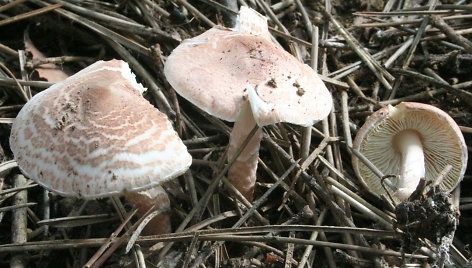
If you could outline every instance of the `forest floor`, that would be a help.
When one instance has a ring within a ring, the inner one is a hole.
[[[373,194],[361,184],[354,171],[352,163],[352,140],[369,115],[382,107],[407,101],[426,103],[442,109],[457,122],[467,145],[472,144],[472,41],[468,38],[472,32],[472,5],[470,1],[368,0],[343,1],[339,0],[310,1],[296,0],[239,0],[237,6],[248,5],[267,17],[271,34],[282,47],[316,69],[333,96],[334,108],[327,120],[314,125],[308,138],[304,127],[283,123],[264,127],[253,203],[249,202],[226,184],[226,151],[232,123],[220,120],[198,109],[176,93],[166,80],[163,69],[167,57],[182,40],[194,37],[216,25],[228,25],[237,13],[231,1],[191,0],[96,1],[92,0],[0,0],[0,195],[0,267],[198,267],[430,267],[472,267],[472,174],[468,168],[460,185],[449,198],[440,190],[422,192],[410,201],[400,204],[385,196]],[[86,200],[60,196],[46,191],[32,180],[21,176],[9,146],[11,124],[30,94],[35,94],[61,80],[46,69],[53,67],[70,76],[96,61],[121,59],[129,63],[138,80],[148,89],[144,97],[168,116],[194,159],[189,172],[164,186],[171,199],[172,232],[164,235],[133,237],[138,217],[128,218],[128,225],[122,224],[133,209],[123,198]],[[128,242],[131,250],[126,254]]]

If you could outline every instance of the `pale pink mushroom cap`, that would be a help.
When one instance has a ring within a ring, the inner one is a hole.
[[[165,115],[159,111],[140,95],[145,89],[137,83],[126,62],[116,60],[96,62],[65,80],[35,95],[21,110],[14,122],[10,138],[10,145],[16,160],[22,171],[39,184],[52,191],[64,196],[74,196],[89,199],[119,194],[125,191],[141,191],[161,184],[185,172],[191,164],[191,157]]]
[[[302,63],[278,45],[270,40],[266,18],[253,10],[242,6],[239,17],[239,25],[234,30],[217,26],[196,37],[186,40],[177,47],[167,59],[164,70],[167,80],[178,93],[194,104],[210,114],[228,121],[235,121],[245,101],[249,100],[254,117],[258,125],[262,126],[279,122],[287,122],[305,126],[309,126],[327,116],[332,108],[332,97],[324,84],[312,68]]]
[[[399,175],[401,166],[401,155],[395,148],[393,140],[396,134],[404,130],[412,130],[418,134],[422,143],[425,162],[426,180],[434,180],[443,169],[449,164],[453,167],[439,187],[446,192],[452,191],[463,178],[467,163],[467,148],[462,133],[453,119],[445,112],[431,105],[409,102],[403,102],[394,107],[389,105],[382,108],[371,115],[360,129],[353,143],[353,148],[357,149],[379,169],[384,175]],[[354,170],[361,181],[366,186],[372,191],[379,194],[386,194],[381,185],[381,181],[371,170],[355,157],[353,157],[353,164]]]

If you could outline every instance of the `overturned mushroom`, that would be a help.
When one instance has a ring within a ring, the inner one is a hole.
[[[309,126],[326,117],[332,108],[332,98],[324,83],[310,67],[302,63],[271,40],[268,30],[266,18],[255,11],[243,6],[239,13],[237,26],[233,29],[217,26],[196,37],[186,40],[175,49],[166,61],[164,71],[169,82],[176,91],[185,98],[208,113],[225,120],[235,122],[230,138],[228,157],[230,160],[256,123],[259,127],[280,122],[287,122],[304,126]],[[259,147],[263,132],[259,129],[229,171],[228,178],[247,199],[252,200],[255,182]]]
[[[23,173],[51,191],[60,195],[90,199],[99,198],[131,192],[142,191],[159,185],[185,172],[191,164],[191,157],[165,115],[159,111],[140,95],[145,90],[137,81],[126,63],[118,60],[96,62],[67,79],[35,95],[20,111],[13,124],[10,139],[10,145],[16,160]]]
[[[358,150],[378,168],[385,174],[392,175],[398,175],[397,189],[393,196],[398,200],[403,201],[407,199],[416,188],[421,178],[432,180],[449,164],[452,168],[440,185],[441,189],[446,192],[452,191],[462,179],[465,172],[467,161],[467,150],[463,136],[459,128],[452,118],[445,112],[431,105],[409,102],[404,102],[394,107],[389,105],[379,110],[370,116],[359,130],[353,144],[354,148]],[[353,167],[360,180],[372,191],[379,194],[386,194],[379,178],[375,176],[371,170],[354,156],[353,161]]]

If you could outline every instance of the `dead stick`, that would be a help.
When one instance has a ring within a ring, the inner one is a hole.
[[[27,243],[27,207],[21,207],[13,211],[12,220],[12,243]],[[25,264],[24,255],[21,253],[13,255],[10,261],[10,268],[21,268],[26,266]],[[13,199],[13,205],[19,205],[23,204],[27,202],[27,193],[26,189],[21,191],[17,192]],[[26,178],[22,175],[16,175],[14,178],[14,187],[20,187],[26,185]]]
[[[433,16],[430,16],[431,22],[434,26],[441,30],[451,41],[463,47],[468,53],[472,53],[472,42],[460,35],[456,33],[454,29],[445,22],[441,17],[435,15],[431,15]]]
[[[126,218],[117,228],[110,236],[102,245],[83,267],[85,268],[90,267],[97,261],[111,244],[115,241],[119,234],[132,217],[137,211],[137,209],[136,209],[129,213],[129,214]]]
[[[63,4],[57,4],[53,5],[47,6],[46,7],[35,10],[9,18],[0,21],[0,26],[2,26],[16,22],[42,14],[53,10],[59,8],[63,6]]]

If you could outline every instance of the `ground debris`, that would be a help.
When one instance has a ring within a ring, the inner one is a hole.
[[[424,239],[427,239],[437,246],[437,254],[442,255],[447,254],[456,230],[458,223],[460,214],[458,209],[453,206],[445,193],[439,190],[439,187],[433,187],[426,194],[420,195],[416,200],[409,200],[401,203],[396,207],[395,212],[397,219],[397,225],[403,232],[403,240],[405,248],[413,249],[418,248],[424,245]]]

